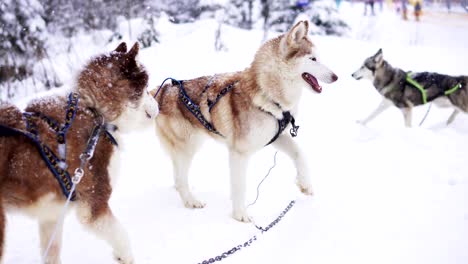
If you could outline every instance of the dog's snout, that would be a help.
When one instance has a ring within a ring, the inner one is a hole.
[[[337,81],[338,77],[336,74],[333,74],[332,77],[332,82],[333,82]]]

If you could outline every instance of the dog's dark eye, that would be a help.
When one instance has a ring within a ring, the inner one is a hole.
[[[376,69],[372,66],[368,64],[365,64],[365,67],[370,70],[374,70]]]
[[[309,58],[313,61],[314,61],[318,60],[314,57]]]

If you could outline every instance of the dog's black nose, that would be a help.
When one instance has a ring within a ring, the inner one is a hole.
[[[335,82],[338,78],[339,77],[335,74],[333,74],[332,77],[332,81]]]

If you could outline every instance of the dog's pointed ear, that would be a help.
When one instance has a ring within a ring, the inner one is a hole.
[[[127,54],[127,56],[134,59],[137,55],[139,51],[139,44],[140,43],[136,42]]]
[[[295,26],[293,26],[287,34],[287,43],[290,45],[299,42],[300,40],[308,35],[309,25],[308,21],[306,20],[298,22]]]
[[[121,42],[123,43],[120,43],[116,49],[113,51],[123,53],[127,52],[127,46],[125,42]]]
[[[377,63],[378,63],[382,62],[383,58],[383,52],[381,48],[377,51],[377,53],[372,57],[374,57],[374,61]]]

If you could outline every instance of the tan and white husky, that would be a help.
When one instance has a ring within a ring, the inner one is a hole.
[[[317,60],[315,46],[308,37],[308,21],[301,21],[291,28],[289,32],[267,42],[258,50],[250,67],[241,72],[217,74],[179,82],[175,81],[151,92],[157,99],[161,111],[156,120],[156,131],[163,145],[169,152],[173,162],[175,186],[187,208],[201,208],[205,205],[191,193],[188,183],[188,172],[192,159],[204,136],[208,135],[227,144],[229,151],[231,182],[231,196],[233,204],[233,218],[246,222],[251,221],[246,211],[245,199],[246,193],[246,168],[250,155],[270,143],[293,159],[297,170],[297,184],[301,191],[308,195],[312,195],[312,188],[308,173],[306,160],[296,143],[286,134],[281,133],[290,122],[297,110],[303,87],[310,86],[317,94],[323,90],[316,79],[332,84],[338,77],[329,69]]]

